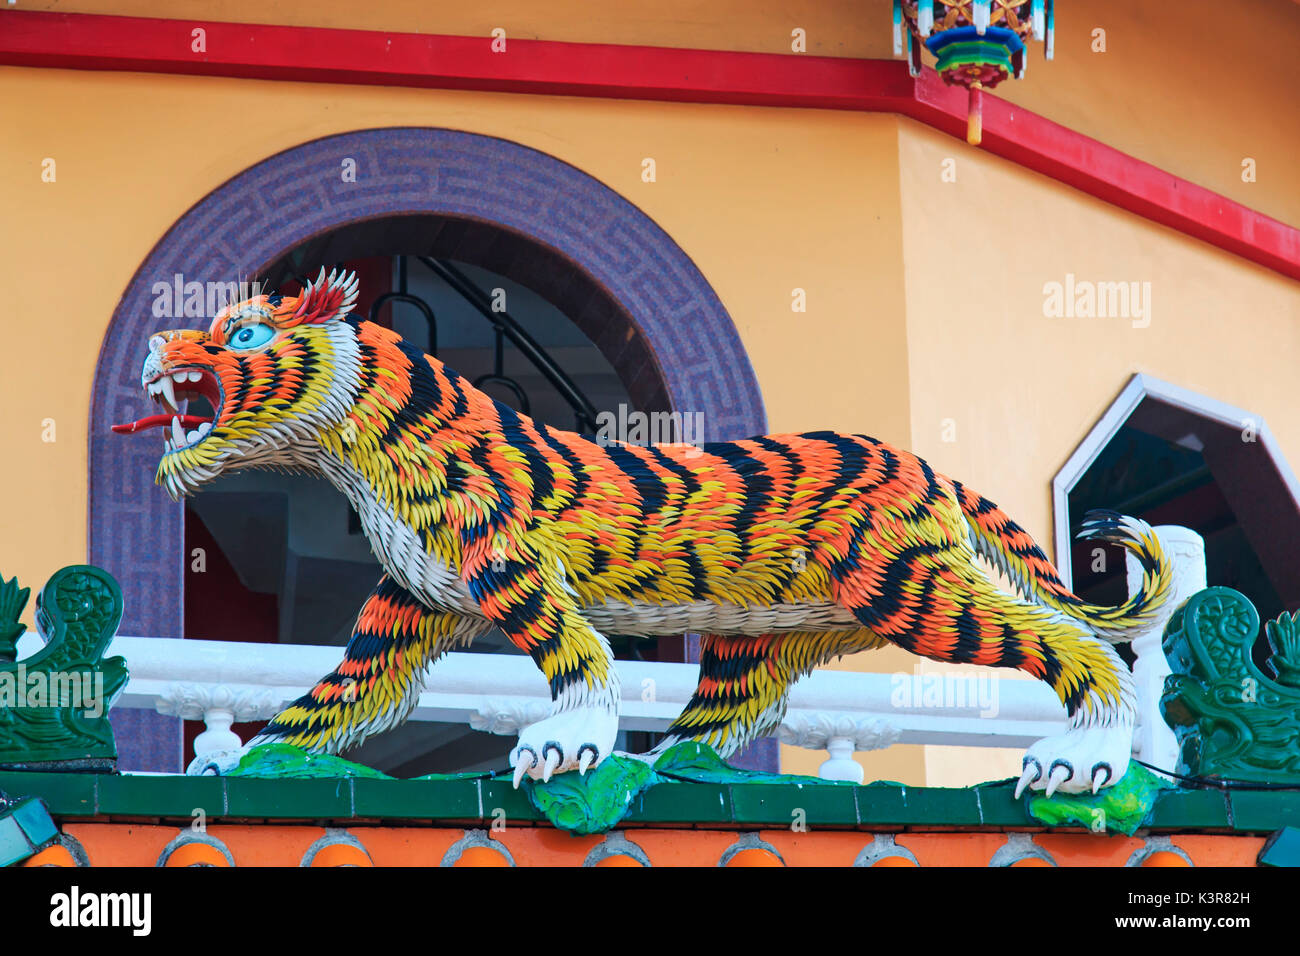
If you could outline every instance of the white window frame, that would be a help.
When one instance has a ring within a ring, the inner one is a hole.
[[[1288,464],[1279,444],[1262,417],[1189,389],[1138,372],[1134,375],[1054,477],[1052,487],[1056,566],[1065,585],[1072,588],[1071,533],[1068,509],[1068,496],[1083,475],[1127,421],[1143,400],[1149,397],[1213,421],[1235,428],[1254,427],[1258,442],[1262,444],[1294,500],[1300,505],[1300,482]]]

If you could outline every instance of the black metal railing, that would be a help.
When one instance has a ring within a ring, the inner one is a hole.
[[[591,434],[597,430],[597,411],[578,385],[517,320],[505,309],[495,308],[492,297],[460,269],[450,262],[426,256],[417,256],[418,261],[490,323],[493,329],[494,353],[493,370],[472,380],[475,387],[498,386],[506,388],[514,395],[520,412],[530,415],[532,404],[523,386],[504,372],[505,346],[507,339],[552,386],[573,412],[577,431]],[[429,353],[438,358],[437,317],[429,303],[409,290],[407,256],[398,256],[398,288],[379,296],[370,307],[369,318],[374,322],[384,304],[408,304],[418,309],[426,321],[429,331]]]

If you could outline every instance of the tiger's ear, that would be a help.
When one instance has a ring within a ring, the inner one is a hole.
[[[282,324],[286,325],[309,324],[321,324],[345,317],[354,307],[357,300],[359,284],[355,273],[331,271],[327,278],[323,265],[318,277],[306,286],[298,298],[295,310]]]

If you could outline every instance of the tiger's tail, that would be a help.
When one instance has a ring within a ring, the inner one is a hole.
[[[1066,587],[1053,564],[1025,531],[991,501],[953,481],[959,506],[969,527],[976,552],[1006,574],[1025,598],[1081,622],[1099,637],[1115,644],[1133,639],[1136,630],[1155,622],[1172,591],[1172,566],[1154,530],[1146,522],[1111,511],[1097,510],[1087,512],[1079,537],[1116,544],[1137,557],[1143,569],[1142,584],[1121,606],[1107,607],[1086,603]]]

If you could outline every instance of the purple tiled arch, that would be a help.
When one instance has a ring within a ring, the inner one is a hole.
[[[141,414],[139,368],[148,335],[160,327],[205,324],[198,320],[160,320],[152,315],[153,285],[181,273],[187,281],[226,281],[253,276],[301,242],[349,223],[391,215],[436,214],[499,224],[551,247],[586,272],[623,308],[653,349],[674,409],[703,413],[709,440],[736,438],[765,432],[765,417],[758,384],[734,324],[711,287],[681,248],[637,207],[591,176],[545,153],[501,139],[446,129],[384,128],[331,136],[291,148],[244,171],[205,197],[174,224],[134,275],[115,311],[99,354],[92,397],[89,461],[89,559],[118,577],[127,598],[121,633],[181,637],[184,567],[183,512],[153,484],[159,442],[111,435],[109,425]],[[179,722],[144,712],[120,711],[114,714],[123,769],[175,770],[180,759]],[[345,182],[340,170],[348,157],[356,161],[356,182]]]

